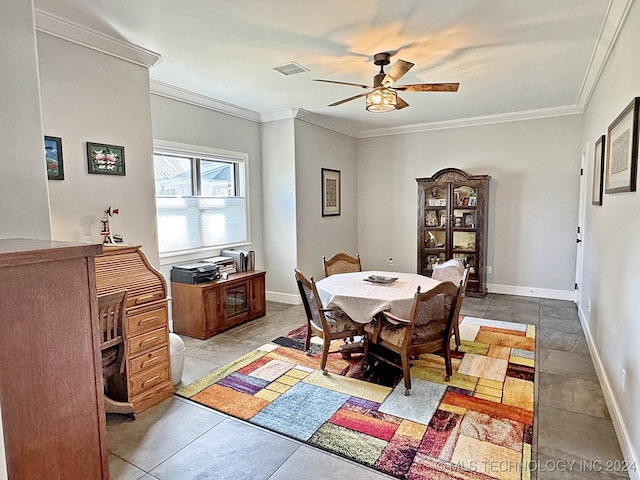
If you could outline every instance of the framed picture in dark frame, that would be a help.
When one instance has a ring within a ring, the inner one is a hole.
[[[604,161],[606,153],[606,136],[602,135],[595,143],[593,180],[592,199],[592,205],[602,205],[603,197],[603,178],[605,165]]]
[[[475,217],[474,213],[463,213],[463,217],[462,226],[465,228],[475,228]]]
[[[119,146],[97,143],[87,142],[87,150],[88,174],[101,174],[108,175],[125,176],[125,163],[124,146]]]
[[[47,174],[48,179],[53,180],[64,180],[63,156],[62,151],[62,143],[60,137],[45,136],[44,139]]]
[[[606,145],[606,170],[605,193],[636,192],[638,155],[638,135],[640,108],[640,97],[636,97],[611,124],[608,129]]]
[[[341,171],[323,168],[321,169],[322,183],[322,216],[329,216],[340,215],[341,211]]]

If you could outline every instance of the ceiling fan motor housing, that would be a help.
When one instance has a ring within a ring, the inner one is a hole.
[[[379,53],[374,55],[374,64],[380,66],[380,72],[373,77],[373,88],[378,88],[382,87],[382,82],[386,75],[383,69],[384,66],[390,64],[390,53]]]
[[[374,55],[374,64],[382,66],[387,65],[390,63],[390,59],[391,55],[388,53],[379,53]]]

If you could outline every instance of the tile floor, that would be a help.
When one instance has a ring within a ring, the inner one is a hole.
[[[174,397],[142,413],[133,422],[117,415],[107,416],[110,473],[113,480],[215,480],[364,479],[385,479],[390,477],[293,440],[212,411],[182,398]],[[573,302],[491,294],[484,298],[466,298],[462,310],[463,314],[481,318],[511,321],[535,325],[537,329],[536,362],[536,418],[533,449],[537,451],[537,470],[531,474],[534,479],[547,480],[576,478],[618,480],[629,477],[623,472],[601,472],[606,463],[623,460],[604,399],[578,319],[576,307]],[[302,307],[268,302],[266,316],[239,326],[204,341],[183,337],[186,346],[184,371],[182,381],[185,385],[305,322]]]

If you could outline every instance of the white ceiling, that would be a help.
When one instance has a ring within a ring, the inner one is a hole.
[[[575,112],[587,99],[593,81],[606,55],[598,54],[618,26],[607,25],[619,0],[402,0],[391,2],[372,0],[134,0],[35,0],[36,8],[111,37],[134,44],[162,55],[162,61],[150,70],[151,79],[267,115],[285,109],[300,108],[363,131],[475,118],[518,114],[538,116],[560,112]],[[315,78],[370,84],[378,69],[372,62],[374,53],[393,52],[392,62],[398,57],[416,64],[398,83],[460,82],[458,93],[408,92],[401,94],[411,107],[380,115],[364,111],[364,97],[333,108],[327,104],[364,92],[359,88],[311,81]],[[272,68],[293,60],[311,71],[286,77]]]

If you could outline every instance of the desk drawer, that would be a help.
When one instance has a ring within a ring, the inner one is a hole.
[[[146,391],[154,388],[169,380],[169,370],[168,365],[164,365],[157,368],[152,369],[148,371],[144,371],[137,375],[132,376],[130,382],[129,396],[134,397]]]
[[[144,354],[134,358],[129,361],[129,369],[130,375],[134,375],[144,370],[149,370],[169,361],[169,350],[166,346],[159,349]]]
[[[168,342],[168,328],[163,327],[144,334],[133,337],[128,339],[128,353],[129,357],[133,357],[143,353],[151,351],[163,346],[166,346]]]
[[[132,337],[168,325],[168,316],[166,307],[161,307],[138,313],[129,314],[127,318],[127,333],[129,337]]]

